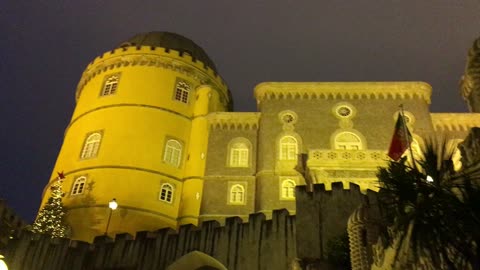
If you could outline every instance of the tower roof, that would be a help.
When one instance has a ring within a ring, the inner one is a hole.
[[[175,33],[167,32],[160,32],[156,31],[154,32],[150,32],[138,34],[127,40],[119,45],[118,47],[135,46],[147,46],[160,47],[179,51],[182,53],[186,53],[190,54],[193,58],[198,60],[202,62],[216,72],[217,72],[215,65],[204,50],[199,46],[191,40],[181,35]]]

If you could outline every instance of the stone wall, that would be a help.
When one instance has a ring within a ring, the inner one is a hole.
[[[177,233],[170,229],[162,229],[155,232],[138,232],[134,240],[129,234],[121,234],[116,236],[115,240],[102,236],[96,238],[93,244],[65,239],[50,239],[42,235],[34,235],[25,231],[19,239],[13,239],[3,253],[10,268],[16,270],[95,269],[150,269],[155,270],[164,269],[178,259],[193,251],[199,251],[213,257],[229,269],[287,269],[288,265],[295,257],[295,217],[290,215],[286,210],[275,210],[272,220],[266,220],[263,214],[251,214],[248,223],[242,223],[241,219],[237,217],[227,218],[225,226],[221,226],[215,221],[202,223],[200,228],[190,225],[181,226]]]
[[[256,269],[276,269],[283,270],[292,269],[293,265],[307,269],[336,269],[327,263],[328,242],[346,233],[348,219],[353,211],[361,205],[368,205],[376,193],[363,194],[358,186],[354,184],[344,188],[342,183],[332,183],[332,190],[326,191],[324,184],[315,184],[312,192],[308,192],[306,186],[297,186],[296,191],[297,216],[290,215],[286,209],[272,211],[272,219],[267,220],[263,213],[250,214],[247,222],[243,223],[240,217],[227,218],[223,227],[216,221],[203,222],[198,228],[192,225],[181,226],[177,231],[168,228],[152,232],[138,232],[134,238],[127,234],[120,234],[113,240],[105,236],[98,236],[93,244],[65,239],[50,239],[44,236],[25,232],[17,239],[13,239],[3,252],[12,270],[99,269],[112,269],[125,270],[129,269],[152,270],[166,269],[170,265],[191,252],[196,251],[209,256],[231,270]],[[168,268],[170,270],[185,268]]]

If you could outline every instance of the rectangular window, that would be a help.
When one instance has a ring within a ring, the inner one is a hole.
[[[180,102],[184,103],[188,103],[190,91],[191,91],[191,88],[189,84],[183,81],[179,80],[176,82],[174,99]]]
[[[107,77],[106,78],[103,85],[101,93],[101,97],[102,96],[112,95],[116,93],[118,86],[120,76],[119,74],[115,74]]]

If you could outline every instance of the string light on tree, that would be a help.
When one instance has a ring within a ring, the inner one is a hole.
[[[32,232],[37,233],[47,234],[53,237],[67,237],[67,226],[65,222],[65,218],[66,212],[63,206],[62,199],[64,194],[62,190],[62,181],[65,177],[63,172],[58,172],[58,178],[54,183],[51,188],[51,194],[48,200],[41,210],[40,210],[36,220],[32,225]]]

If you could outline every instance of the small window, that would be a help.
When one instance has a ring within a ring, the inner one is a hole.
[[[360,138],[355,134],[351,132],[343,132],[336,135],[335,140],[335,149],[340,150],[358,150],[362,149],[362,143]]]
[[[84,142],[84,143],[81,154],[81,159],[88,159],[96,157],[98,153],[98,151],[102,137],[102,133],[96,132],[88,135]]]
[[[116,93],[118,87],[119,79],[119,74],[114,74],[116,75],[111,75],[105,79],[105,81],[102,89],[101,96],[103,96],[112,95]]]
[[[230,149],[230,167],[248,167],[249,161],[249,148],[247,144],[243,142],[237,142],[232,145]]]
[[[238,185],[233,185],[230,190],[230,203],[235,204],[244,204],[245,200],[245,191],[243,186],[236,184]]]
[[[297,141],[294,137],[290,136],[285,136],[280,139],[280,160],[295,160],[297,159],[298,147]]]
[[[282,199],[294,199],[295,197],[295,188],[296,184],[295,181],[294,181],[290,179],[286,179],[288,180],[283,180],[281,186],[281,195]]]
[[[182,147],[181,143],[175,140],[171,139],[166,142],[165,150],[164,155],[164,162],[171,165],[175,167],[179,167],[181,159]]]
[[[71,195],[78,195],[83,193],[85,187],[86,181],[86,177],[84,176],[80,176],[82,177],[78,177],[75,181],[72,188]]]
[[[169,203],[172,203],[173,199],[173,187],[171,184],[165,183],[166,184],[162,184],[159,197],[159,200],[162,201]]]
[[[183,103],[188,103],[189,98],[189,94],[191,89],[189,84],[183,81],[177,81],[175,89],[175,94],[174,99]]]

